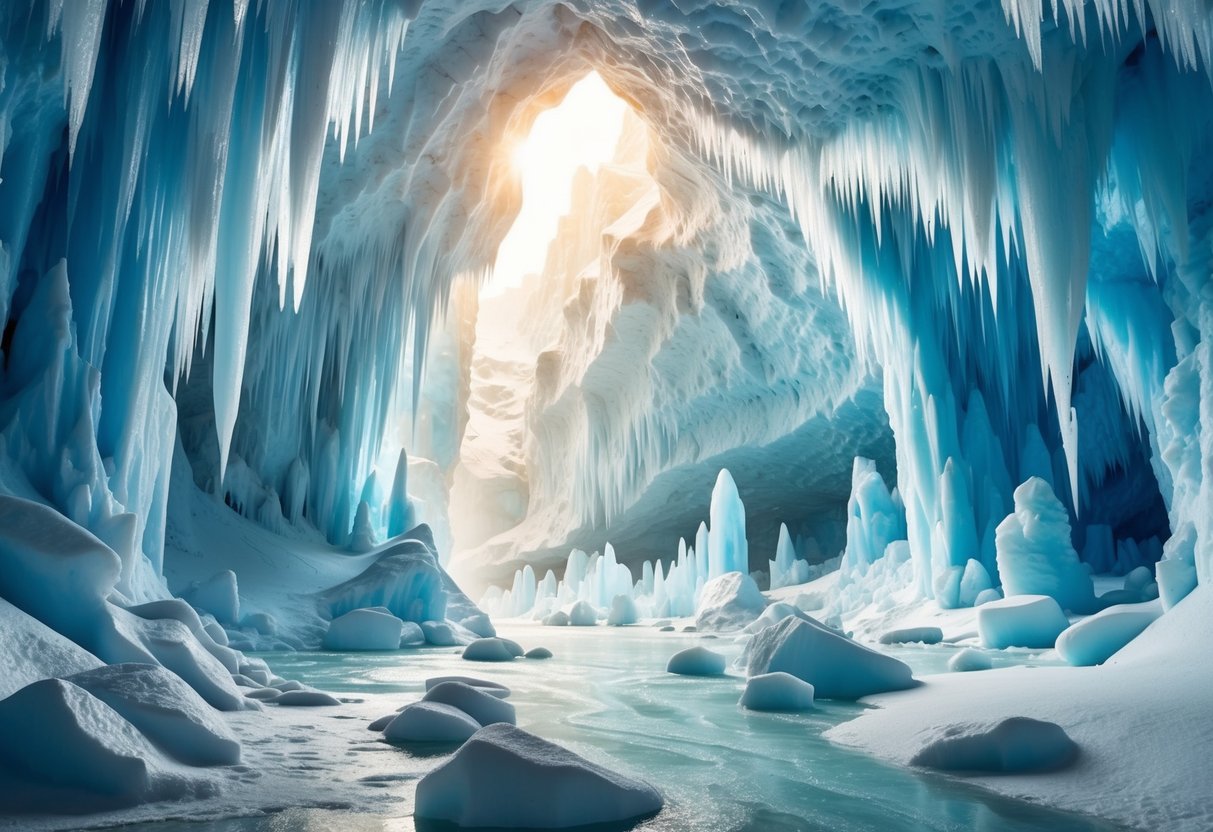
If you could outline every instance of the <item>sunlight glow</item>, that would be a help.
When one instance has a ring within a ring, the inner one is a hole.
[[[540,114],[536,119],[529,136],[512,151],[511,158],[522,179],[522,206],[517,218],[499,248],[492,278],[483,290],[486,295],[496,295],[519,284],[526,275],[542,271],[548,246],[555,235],[559,218],[569,212],[573,177],[579,167],[586,167],[592,172],[612,159],[619,140],[627,105],[611,91],[597,73],[591,72],[572,87],[561,104]]]

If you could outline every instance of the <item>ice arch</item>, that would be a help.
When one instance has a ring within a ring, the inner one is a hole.
[[[989,560],[989,535],[1024,473],[1042,474],[1080,516],[1119,499],[1147,536],[1183,529],[1166,555],[1213,569],[1207,417],[1210,388],[1210,63],[1213,23],[1201,3],[1062,3],[907,4],[854,11],[851,3],[411,3],[104,2],[7,4],[2,14],[4,155],[0,171],[0,313],[5,317],[4,490],[51,502],[113,544],[144,553],[148,582],[159,572],[174,450],[196,480],[261,522],[312,525],[332,541],[344,538],[398,413],[413,410],[440,481],[464,432],[465,331],[474,305],[452,288],[460,275],[482,275],[518,206],[517,183],[501,150],[590,67],[629,101],[658,138],[649,167],[662,195],[653,223],[617,242],[618,277],[584,299],[582,324],[543,379],[553,404],[585,405],[567,391],[624,359],[606,333],[633,335],[653,373],[600,423],[552,417],[550,443],[580,455],[539,491],[561,532],[627,515],[671,471],[759,445],[788,454],[828,446],[846,461],[891,425],[917,587],[926,596],[967,559]],[[695,373],[661,372],[701,342],[733,350],[725,391]],[[823,431],[801,445],[775,445],[818,421]],[[1153,478],[1168,517],[1155,516]]]

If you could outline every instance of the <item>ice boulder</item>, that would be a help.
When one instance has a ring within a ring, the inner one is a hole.
[[[458,681],[447,681],[427,689],[422,701],[439,703],[452,706],[466,713],[482,726],[499,723],[516,724],[515,709],[513,705],[483,689]]]
[[[811,619],[790,617],[756,634],[746,647],[743,659],[749,677],[780,671],[789,673],[813,685],[816,697],[826,699],[855,699],[872,694],[907,689],[917,685],[908,666],[894,658],[870,649]]]
[[[1054,723],[1023,717],[1011,717],[994,724],[969,724],[944,726],[931,736],[909,762],[913,765],[957,773],[1025,774],[1056,771],[1067,766],[1078,757],[1079,748],[1061,727]]]
[[[568,612],[568,623],[572,626],[593,626],[597,624],[598,618],[598,614],[596,609],[592,605],[585,601],[579,601],[574,604]]]
[[[372,609],[355,609],[332,620],[323,640],[323,649],[333,651],[385,651],[398,649],[401,642],[403,623],[399,618],[387,611]]]
[[[551,650],[541,646],[533,648],[525,653],[525,658],[530,659],[541,660],[553,658],[553,654]]]
[[[357,576],[329,590],[324,597],[334,618],[355,609],[382,606],[402,620],[418,622],[446,620],[448,594],[445,574],[441,569],[434,554],[424,540],[406,539],[389,545],[367,569]]]
[[[1003,596],[1000,590],[996,588],[982,590],[976,597],[973,606],[978,607],[988,603],[1002,599]]]
[[[342,704],[335,697],[321,691],[308,689],[298,689],[284,692],[271,700],[275,705],[293,707],[313,707],[336,706]]]
[[[446,675],[425,679],[426,691],[446,682],[460,682],[485,691],[502,699],[510,697],[510,689],[505,685],[491,681],[468,676],[456,675]]]
[[[423,701],[407,705],[389,722],[384,730],[385,739],[390,742],[407,743],[460,743],[466,741],[480,729],[480,725],[464,711],[447,704]]]
[[[1063,608],[1082,613],[1093,612],[1096,606],[1091,575],[1079,560],[1071,541],[1071,531],[1066,511],[1047,482],[1039,477],[1030,477],[1013,492],[1015,509],[996,528],[996,558],[1005,596],[1046,595],[1055,599]]]
[[[1069,626],[1069,622],[1056,600],[1046,595],[1019,595],[986,603],[977,608],[978,616],[978,631],[982,645],[988,648],[1003,649],[1008,647],[1047,648],[1053,647],[1058,636]]]
[[[885,645],[892,645],[912,643],[920,643],[930,645],[938,644],[942,641],[943,635],[940,627],[930,626],[923,626],[891,630],[881,635],[879,642]]]
[[[1074,624],[1061,633],[1056,642],[1056,650],[1069,664],[1079,666],[1091,666],[1103,663],[1142,632],[1162,614],[1161,605],[1156,601],[1137,604],[1112,606]]]
[[[992,669],[992,661],[989,656],[978,650],[971,648],[964,648],[951,657],[948,662],[948,669],[953,672],[970,672]]]
[[[462,658],[469,661],[490,662],[506,662],[511,661],[518,655],[505,640],[498,638],[482,638],[474,641],[465,648],[462,654]]]
[[[512,726],[499,724],[482,728],[447,761],[421,779],[416,790],[415,816],[419,818],[448,822],[461,827],[526,828],[560,829],[598,824],[615,824],[650,816],[660,811],[664,802],[659,792],[651,786],[595,764],[563,748]]]
[[[543,618],[542,624],[546,626],[568,626],[570,623],[570,616],[563,611],[557,610]]]
[[[238,583],[236,574],[230,570],[225,570],[200,583],[195,583],[183,594],[183,598],[195,608],[211,614],[221,623],[234,625],[240,620],[239,609]]]
[[[7,811],[88,812],[207,793],[215,788],[209,780],[193,777],[164,757],[132,724],[108,705],[75,684],[62,679],[48,679],[28,685],[0,702],[0,809]],[[6,783],[12,774],[20,779]]]
[[[405,647],[416,647],[426,644],[425,634],[420,625],[415,622],[405,622],[401,621],[401,629],[400,646]]]
[[[470,643],[471,639],[463,638],[459,632],[448,622],[442,621],[424,621],[419,624],[426,643],[434,646],[447,647]]]
[[[680,651],[672,656],[667,663],[667,672],[680,675],[695,676],[724,676],[726,663],[725,656],[703,647],[696,646]]]
[[[958,598],[960,606],[974,606],[981,593],[993,588],[994,584],[988,572],[982,563],[974,559],[970,559],[965,566],[960,580]]]
[[[745,633],[755,633],[765,628],[776,624],[788,617],[795,617],[808,618],[797,606],[783,602],[773,602],[758,617],[744,628]]]
[[[786,672],[778,671],[754,676],[748,679],[739,703],[743,708],[759,711],[799,711],[812,709],[814,705],[814,686]]]
[[[703,631],[730,631],[741,630],[760,616],[767,606],[767,601],[752,578],[747,574],[740,572],[728,572],[707,582],[699,598],[695,620],[697,629]]]
[[[635,602],[630,595],[618,594],[613,597],[607,621],[608,626],[621,626],[635,624],[639,617]]]

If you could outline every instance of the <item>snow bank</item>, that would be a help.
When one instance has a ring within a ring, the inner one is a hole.
[[[6,601],[0,598],[0,656],[0,700],[33,682],[54,677],[61,677],[102,666],[102,662],[90,653]]]
[[[197,694],[176,675],[156,665],[119,664],[105,666],[72,675],[66,679],[105,703],[134,726],[162,751],[183,763],[196,766],[233,765],[241,761],[241,746],[227,726]]]
[[[767,606],[767,601],[752,578],[747,574],[740,572],[730,572],[706,582],[700,595],[695,618],[696,626],[700,631],[721,632],[740,630],[755,620]]]
[[[1062,632],[1056,641],[1057,652],[1071,665],[1085,666],[1102,664],[1136,637],[1163,614],[1158,600],[1139,604],[1112,606],[1090,617],[1079,621]]]
[[[695,646],[678,652],[669,659],[666,670],[670,673],[691,676],[721,676],[725,674],[726,661],[724,656],[700,646]]]
[[[988,648],[1001,649],[1009,647],[1044,648],[1053,647],[1059,635],[1069,626],[1069,622],[1056,600],[1046,595],[1019,595],[1012,597],[991,601],[978,607],[978,630],[982,645]]]
[[[433,553],[422,540],[406,539],[387,546],[371,566],[355,577],[328,591],[324,597],[333,616],[337,617],[357,608],[383,607],[402,620],[415,622],[442,621],[446,616],[447,594],[444,575]]]
[[[216,787],[209,779],[172,764],[136,728],[111,707],[68,680],[50,679],[31,684],[0,702],[0,806],[9,811],[68,812],[85,813],[157,800],[167,800],[212,793]]]
[[[1011,717],[993,724],[964,724],[948,725],[931,734],[921,749],[910,760],[910,764],[957,773],[978,773],[1018,774],[1050,772],[1069,766],[1078,757],[1079,748],[1061,727],[1054,723],[1023,717]]]
[[[403,621],[385,610],[367,609],[356,609],[337,617],[331,621],[322,643],[323,649],[335,651],[356,651],[395,650],[400,647],[403,628]]]
[[[748,679],[739,703],[744,708],[759,711],[798,711],[812,709],[814,705],[814,686],[786,672],[778,671],[754,676]]]
[[[443,703],[423,701],[411,704],[402,709],[396,717],[389,722],[384,730],[385,739],[390,742],[409,743],[461,743],[472,737],[481,727],[473,718],[460,709]]]
[[[458,681],[447,681],[428,688],[422,701],[444,704],[461,710],[482,726],[499,723],[516,724],[515,706],[482,688]]]
[[[816,697],[826,699],[855,699],[876,693],[906,689],[917,685],[908,666],[894,658],[872,650],[810,619],[790,617],[756,634],[746,647],[743,658],[749,677],[781,671],[789,673],[813,685]]]
[[[596,824],[619,823],[655,814],[664,806],[660,793],[648,784],[611,771],[554,744],[512,726],[496,725],[481,729],[445,763],[422,778],[417,787],[415,815],[419,818],[446,821],[464,827],[527,828],[559,829]]]

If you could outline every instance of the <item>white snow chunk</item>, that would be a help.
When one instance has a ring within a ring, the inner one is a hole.
[[[593,626],[597,624],[598,618],[597,610],[589,603],[585,601],[579,601],[574,604],[568,612],[569,625],[574,626]]]
[[[723,655],[700,646],[696,646],[680,651],[672,656],[667,663],[667,672],[680,675],[697,676],[723,676],[725,672],[726,661]]]
[[[176,675],[159,666],[138,664],[119,664],[101,667],[72,675],[66,680],[85,690],[112,708],[140,731],[160,749],[183,763],[196,766],[233,765],[241,761],[241,746],[226,725],[198,695]]]
[[[551,650],[541,646],[533,648],[525,653],[525,658],[539,660],[549,659],[553,657],[553,654]]]
[[[321,691],[313,690],[291,690],[282,693],[270,701],[280,706],[303,707],[335,706],[341,704],[335,697]]]
[[[1056,640],[1056,650],[1070,665],[1087,666],[1102,664],[1141,633],[1162,614],[1161,604],[1155,600],[1145,603],[1110,607],[1067,628]]]
[[[323,649],[334,651],[380,651],[395,650],[400,647],[403,621],[389,612],[373,609],[356,609],[332,619],[323,640]]]
[[[1058,636],[1069,626],[1069,622],[1056,600],[1047,595],[1018,595],[984,604],[978,608],[978,631],[982,645],[988,648],[1002,649],[1007,647],[1052,648]]]
[[[752,577],[741,572],[728,572],[707,582],[699,598],[695,622],[696,629],[704,631],[733,631],[742,629],[760,616],[767,606],[767,602]]]
[[[747,644],[743,657],[748,677],[779,671],[787,672],[813,685],[817,699],[855,699],[876,693],[906,689],[917,685],[908,666],[894,658],[870,649],[813,620],[790,617],[777,624],[760,632]]]
[[[992,661],[988,655],[978,650],[971,648],[964,648],[951,657],[948,662],[948,669],[953,672],[969,672],[987,670],[992,669]]]
[[[0,598],[0,660],[0,700],[33,682],[48,678],[64,676],[102,666],[99,659],[36,619]]]
[[[741,706],[750,710],[763,711],[798,711],[812,709],[814,705],[814,686],[786,672],[778,671],[771,673],[761,674],[748,679],[739,702]]]
[[[516,656],[515,651],[501,638],[482,638],[474,641],[465,648],[462,654],[462,658],[469,661],[492,662],[505,662],[512,661]]]
[[[443,703],[421,701],[406,706],[384,729],[385,739],[390,742],[409,743],[435,742],[440,743],[457,743],[466,741],[482,727],[474,719],[462,710]]]
[[[447,681],[428,689],[421,701],[434,702],[452,706],[466,713],[482,726],[502,722],[516,725],[516,713],[513,705],[501,698],[495,696],[486,690],[457,681]]]
[[[634,624],[638,621],[639,615],[634,601],[630,595],[617,594],[613,597],[607,620],[608,626],[621,626]]]
[[[942,641],[943,635],[942,631],[939,627],[931,626],[923,626],[898,629],[887,632],[881,635],[879,642],[885,645],[892,645],[912,643],[920,643],[930,645],[938,644]]]
[[[1014,490],[1014,510],[996,528],[996,558],[1005,596],[1046,595],[1053,597],[1063,608],[1082,613],[1093,612],[1096,608],[1091,575],[1079,560],[1071,541],[1071,531],[1066,511],[1047,482],[1039,477],[1031,477]]]
[[[108,705],[76,685],[62,679],[48,679],[29,685],[0,702],[0,800],[0,807],[7,811],[65,812],[89,812],[214,792],[216,785],[200,775],[194,776],[170,762],[132,725]]]
[[[1078,757],[1079,748],[1061,727],[1055,723],[1023,717],[1011,717],[992,724],[964,724],[947,726],[941,729],[910,759],[910,764],[957,773],[991,773],[1014,774],[1049,772],[1065,768]]]
[[[503,699],[509,698],[511,690],[506,686],[499,683],[474,677],[458,675],[446,675],[425,679],[426,691],[446,682],[460,682],[482,690]]]
[[[570,618],[568,614],[560,610],[556,610],[542,619],[542,624],[546,626],[568,626],[570,623]]]
[[[595,824],[618,823],[652,815],[660,811],[664,803],[660,793],[649,784],[618,774],[516,727],[498,724],[481,729],[446,762],[425,776],[417,786],[415,815],[420,818],[447,821],[463,827],[528,828],[560,829]]]

